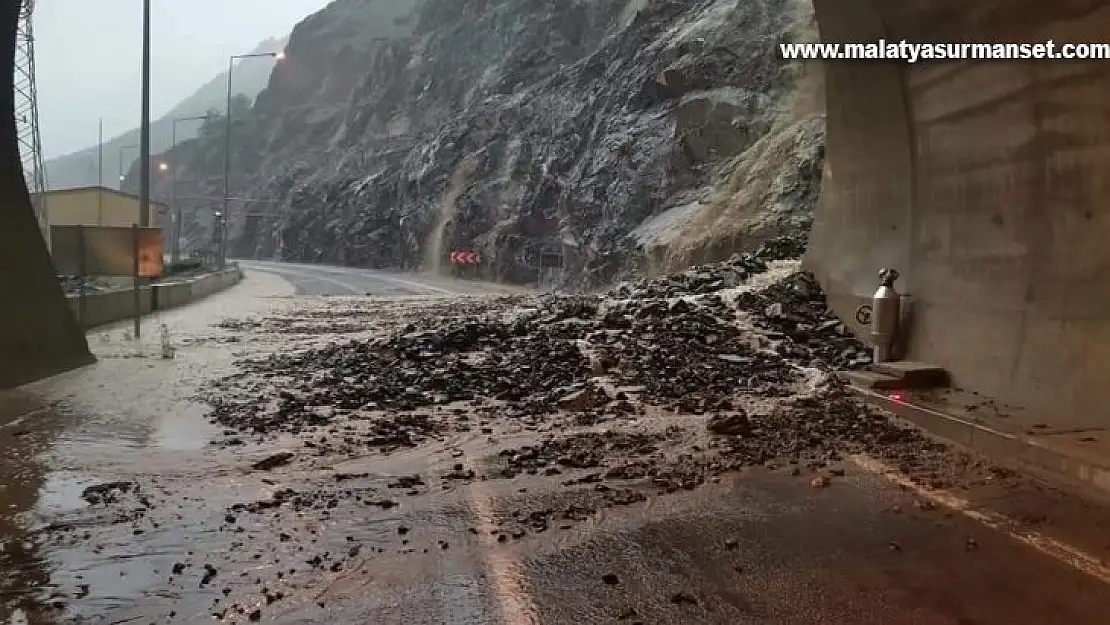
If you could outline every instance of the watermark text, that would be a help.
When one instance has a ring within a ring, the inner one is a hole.
[[[880,40],[866,43],[780,43],[780,55],[787,60],[892,60],[913,63],[921,61],[950,60],[1009,60],[1050,59],[1069,60],[1110,59],[1110,43],[1069,43],[1059,44],[1051,40],[1038,43],[923,43]]]

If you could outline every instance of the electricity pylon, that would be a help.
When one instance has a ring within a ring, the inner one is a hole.
[[[38,223],[48,247],[50,243],[48,216],[45,205],[46,175],[42,150],[35,75],[34,42],[32,19],[34,0],[22,0],[17,30],[14,64],[14,93],[16,130],[24,176]]]

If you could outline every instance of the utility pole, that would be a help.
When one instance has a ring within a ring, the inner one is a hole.
[[[97,188],[97,196],[98,216],[97,225],[103,225],[103,197],[102,188],[104,184],[103,179],[103,150],[104,146],[103,137],[103,120],[101,117],[98,122],[98,172],[96,188]]]
[[[132,224],[133,286],[135,308],[134,329],[134,339],[139,341],[141,334],[141,324],[139,258],[139,228],[149,227],[150,197],[150,23],[151,0],[143,0],[142,50],[141,71],[141,114],[139,151],[140,155],[139,207],[138,224]]]
[[[143,0],[142,53],[141,82],[140,158],[139,227],[149,227],[150,197],[150,67],[151,45],[150,37],[151,21],[151,0]]]

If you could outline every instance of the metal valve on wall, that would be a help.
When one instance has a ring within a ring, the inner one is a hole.
[[[895,289],[894,284],[900,275],[897,270],[885,268],[879,271],[880,284],[872,296],[871,304],[858,307],[855,314],[856,319],[860,324],[869,325],[874,349],[873,362],[878,363],[895,360],[894,347],[898,336],[901,314],[901,294]]]

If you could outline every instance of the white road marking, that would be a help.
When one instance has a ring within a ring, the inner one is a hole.
[[[469,485],[469,501],[475,517],[478,523],[479,539],[486,548],[485,560],[492,579],[503,622],[510,625],[541,625],[538,609],[532,597],[528,592],[524,574],[515,550],[509,545],[497,543],[492,531],[497,529],[493,519],[492,498],[487,488],[479,482],[474,482]]]
[[[430,292],[448,295],[454,295],[459,293],[449,289],[423,284],[420,283],[402,279],[376,275],[375,278],[405,286],[418,289],[422,289]]]
[[[328,283],[338,286],[354,294],[357,294],[365,291],[365,289],[357,289],[347,283],[319,275],[314,275],[309,272],[299,272],[294,270],[284,269],[276,269],[256,266],[250,268],[251,270],[274,274],[279,276],[286,275],[291,275],[297,277],[310,279]]]
[[[1002,532],[1070,567],[1110,585],[1110,569],[1099,559],[1073,546],[1030,529],[1017,529],[1021,524],[1002,514],[978,509],[970,502],[948,491],[928,489],[915,483],[896,469],[867,455],[856,455],[849,458],[859,467],[872,473],[878,474],[936,504],[948,508],[992,529]]]

